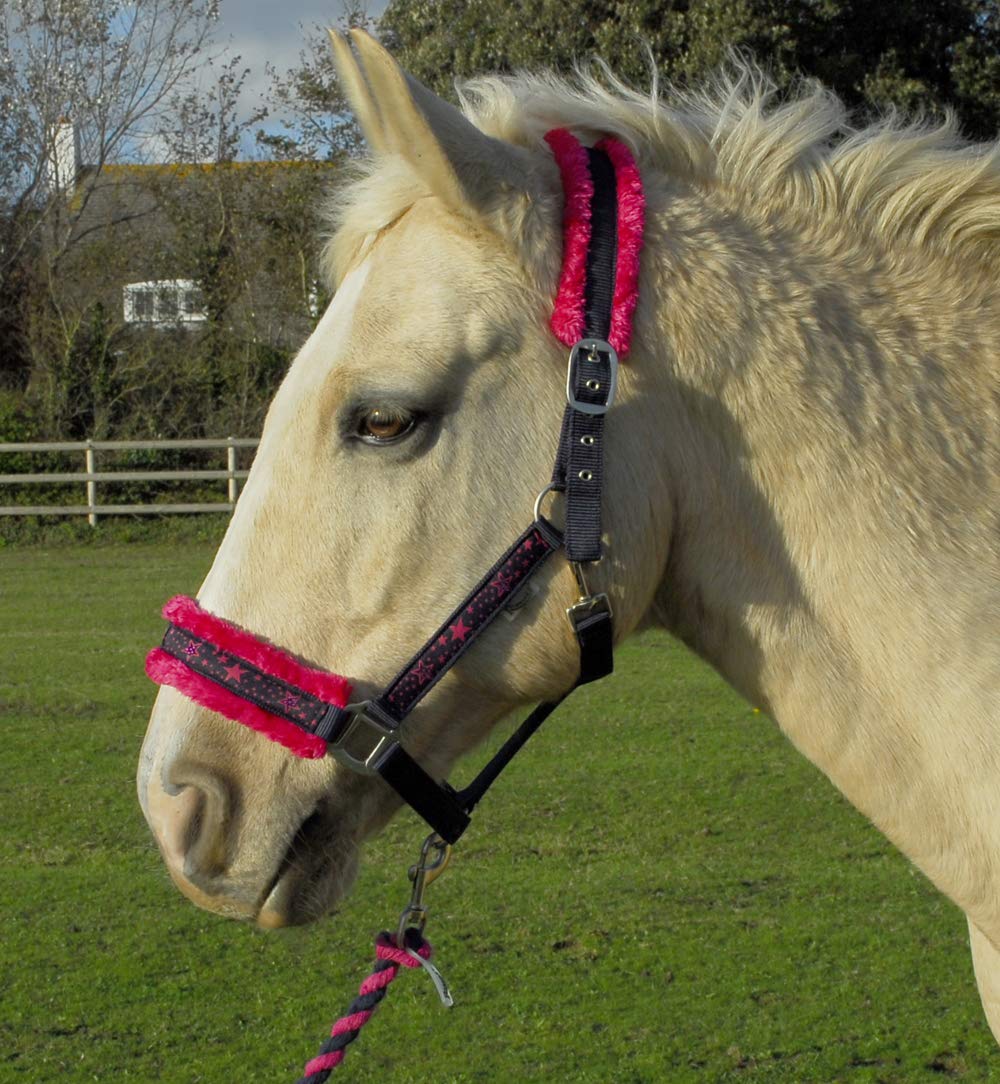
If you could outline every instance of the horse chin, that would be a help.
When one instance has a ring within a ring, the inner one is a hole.
[[[328,844],[320,852],[308,853],[297,844],[292,844],[279,864],[277,870],[261,891],[243,883],[216,882],[208,892],[168,862],[167,868],[175,885],[187,899],[200,908],[220,917],[255,923],[263,929],[276,929],[288,926],[310,924],[335,911],[336,905],[348,892],[356,876],[359,863],[357,847]]]
[[[359,849],[354,842],[329,836],[324,818],[315,813],[302,824],[285,853],[255,916],[256,925],[265,929],[274,929],[295,925],[305,925],[315,922],[333,911],[336,905],[348,892],[356,876],[359,864]]]
[[[327,915],[336,913],[335,906],[346,893],[355,875],[356,866],[345,877],[344,870],[321,870],[305,877],[298,871],[291,871],[283,876],[275,883],[255,917],[256,924],[263,929],[279,929],[287,926],[312,924]]]

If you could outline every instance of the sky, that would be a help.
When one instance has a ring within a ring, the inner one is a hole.
[[[220,16],[217,28],[217,43],[229,45],[234,52],[242,56],[243,66],[251,69],[243,94],[243,108],[248,113],[258,101],[267,84],[265,65],[269,62],[282,72],[296,64],[309,30],[314,26],[335,26],[344,10],[340,0],[284,0],[278,4],[270,0],[221,0]],[[386,6],[386,0],[370,0],[366,7],[370,15],[379,16]]]

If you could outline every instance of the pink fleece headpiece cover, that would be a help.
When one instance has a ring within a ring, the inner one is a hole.
[[[591,203],[593,188],[586,147],[567,129],[552,129],[544,138],[552,150],[560,170],[565,196],[563,220],[564,244],[562,271],[550,325],[557,338],[570,348],[584,337],[586,267],[591,235]],[[633,317],[637,303],[640,259],[644,231],[645,201],[640,171],[629,148],[619,140],[609,137],[597,142],[596,147],[608,154],[615,172],[617,189],[617,251],[612,314],[609,342],[621,359],[630,348]]]

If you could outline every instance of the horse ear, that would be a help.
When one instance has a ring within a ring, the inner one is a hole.
[[[368,144],[377,153],[385,153],[389,150],[380,113],[364,75],[346,39],[339,32],[329,29],[329,34],[333,50],[335,66],[340,83]]]
[[[534,169],[529,152],[480,132],[456,107],[450,105],[401,69],[392,56],[372,37],[359,29],[349,31],[365,73],[361,78],[371,90],[372,107],[382,119],[383,149],[401,155],[426,182],[432,192],[460,213],[491,217],[504,209],[513,194],[526,194]],[[344,87],[351,97],[349,76]],[[347,44],[341,39],[341,50],[349,52]],[[338,53],[338,69],[343,71]]]

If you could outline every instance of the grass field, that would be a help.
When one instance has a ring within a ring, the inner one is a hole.
[[[961,918],[779,735],[702,665],[663,636],[646,634],[622,650],[615,678],[580,692],[537,736],[484,804],[447,874],[429,890],[431,942],[458,1004],[446,1012],[423,973],[405,973],[332,1080],[372,1082],[676,1082],[695,1081],[896,1082],[1000,1079],[1000,1058],[980,1013]],[[91,547],[13,547],[0,551],[0,819],[0,1082],[141,1081],[290,1084],[367,972],[374,930],[392,923],[406,899],[405,871],[425,830],[406,814],[372,847],[356,890],[337,916],[314,928],[267,934],[200,913],[170,886],[134,798],[134,768],[153,692],[141,669],[144,652],[163,632],[157,609],[167,594],[195,589],[211,559],[209,543]]]

